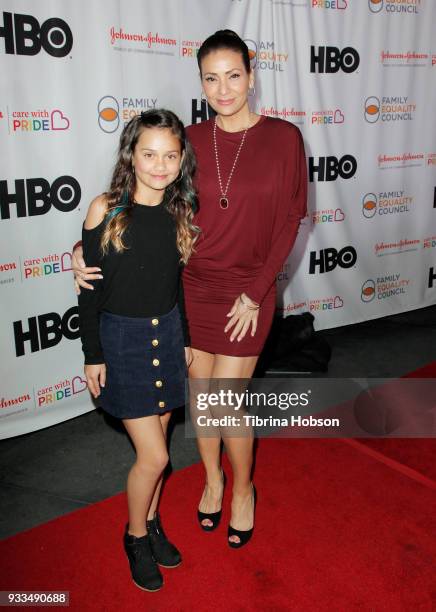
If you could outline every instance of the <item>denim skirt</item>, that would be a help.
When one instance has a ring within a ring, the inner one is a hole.
[[[185,379],[187,374],[184,351],[184,342],[179,311],[176,305],[168,314],[147,318],[138,318],[121,316],[103,311],[100,316],[100,336],[106,367],[106,385],[101,391],[100,405],[109,414],[119,419],[136,418],[164,413],[183,405],[185,398]]]

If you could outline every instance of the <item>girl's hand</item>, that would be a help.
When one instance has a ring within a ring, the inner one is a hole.
[[[102,364],[84,365],[84,371],[88,386],[89,389],[94,398],[96,398],[101,394],[100,387],[105,387],[106,377],[106,367],[104,363]]]
[[[78,246],[73,250],[72,257],[72,267],[74,274],[74,283],[77,296],[80,294],[80,287],[93,290],[93,286],[86,282],[86,280],[95,280],[104,278],[101,274],[95,274],[102,271],[99,267],[87,267],[83,258],[83,251],[82,246]]]
[[[185,358],[187,367],[189,370],[190,365],[192,364],[193,358],[193,353],[191,347],[185,347]]]
[[[259,306],[255,303],[243,292],[235,301],[230,311],[226,316],[230,318],[224,330],[225,333],[233,327],[234,327],[230,337],[230,341],[233,342],[235,337],[239,343],[245,336],[251,325],[251,336],[255,335],[257,329],[257,325],[259,310]]]

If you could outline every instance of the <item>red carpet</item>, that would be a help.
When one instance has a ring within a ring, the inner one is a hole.
[[[283,610],[302,611],[430,611],[436,608],[436,496],[434,477],[419,469],[430,465],[435,455],[434,440],[371,440],[371,446],[340,440],[263,440],[259,442],[256,460],[255,480],[259,495],[254,536],[249,545],[242,550],[232,550],[226,545],[225,528],[228,520],[231,482],[227,483],[222,524],[216,532],[205,535],[196,524],[196,504],[203,486],[203,470],[198,464],[173,474],[167,483],[161,511],[166,529],[183,552],[184,561],[179,568],[164,571],[165,587],[158,593],[145,593],[132,585],[121,542],[126,515],[126,499],[122,494],[70,514],[8,539],[0,543],[2,566],[0,590],[70,590],[70,610],[209,611]],[[392,448],[377,449],[372,443],[392,442]],[[409,448],[405,454],[397,451],[405,445]],[[406,456],[408,465],[401,462]]]
[[[436,483],[436,439],[432,438],[426,439],[411,438],[395,439],[386,438],[376,439],[359,439],[359,442],[378,452],[389,458],[430,478]],[[436,362],[433,362],[423,367],[408,374],[403,378],[436,378]]]
[[[404,376],[404,378],[436,378],[436,362],[431,362],[425,366],[414,371]]]

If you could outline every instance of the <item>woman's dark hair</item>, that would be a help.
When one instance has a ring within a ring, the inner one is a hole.
[[[251,71],[249,51],[245,42],[240,38],[238,34],[231,30],[226,29],[224,30],[219,30],[212,35],[205,39],[199,49],[197,56],[197,60],[201,75],[202,72],[201,65],[203,59],[211,52],[223,49],[228,49],[241,54],[247,73]]]
[[[175,218],[177,229],[177,245],[181,255],[182,261],[186,262],[191,252],[198,229],[192,224],[192,218],[198,207],[197,195],[192,182],[196,167],[196,161],[192,147],[186,137],[184,125],[173,112],[165,109],[152,109],[135,116],[125,127],[120,138],[118,155],[107,196],[106,226],[102,236],[101,246],[103,254],[107,253],[110,242],[118,253],[126,248],[122,239],[130,220],[130,216],[134,203],[134,196],[136,185],[136,179],[132,163],[132,158],[136,145],[143,130],[149,128],[169,129],[179,139],[184,156],[181,165],[179,178],[166,188],[164,196],[164,204],[168,210]]]

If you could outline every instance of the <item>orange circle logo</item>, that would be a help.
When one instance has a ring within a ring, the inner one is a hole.
[[[363,302],[369,302],[373,300],[375,296],[375,284],[373,280],[369,279],[363,283],[361,291],[361,298]]]
[[[365,101],[364,108],[364,112],[365,120],[370,123],[375,123],[379,119],[380,111],[380,102],[378,98],[374,96],[369,96]]]
[[[369,8],[371,12],[375,13],[380,12],[383,8],[383,0],[368,0]]]
[[[103,96],[98,103],[98,122],[101,129],[107,133],[112,133],[117,130],[120,122],[119,117],[119,108],[118,101],[112,96]]]
[[[367,218],[371,218],[375,216],[377,209],[377,196],[373,193],[367,193],[362,200],[362,210],[363,216]]]
[[[250,39],[243,39],[246,44],[248,48],[248,52],[252,69],[256,66],[257,60],[257,44],[254,40]]]

